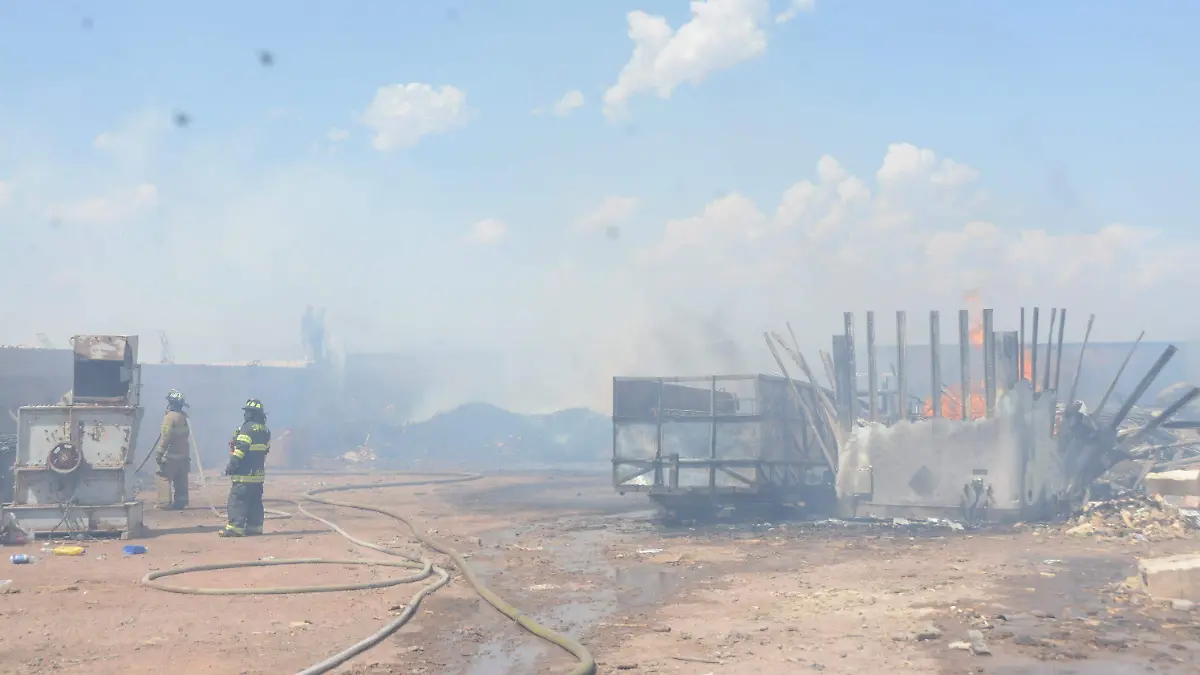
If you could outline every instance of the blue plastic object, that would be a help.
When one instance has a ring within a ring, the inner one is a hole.
[[[143,545],[124,545],[123,550],[124,554],[129,555],[138,555],[147,553],[147,548]]]

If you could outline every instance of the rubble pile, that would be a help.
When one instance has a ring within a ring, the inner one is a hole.
[[[1125,537],[1146,541],[1160,541],[1190,537],[1192,533],[1200,528],[1200,512],[1173,507],[1161,496],[1147,497],[1135,495],[1129,495],[1107,501],[1090,503],[1076,516],[1065,523],[1061,529],[1065,534],[1075,536],[1092,536]]]

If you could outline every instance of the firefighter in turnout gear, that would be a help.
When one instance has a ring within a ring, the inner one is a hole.
[[[227,505],[227,526],[218,533],[224,537],[237,537],[262,534],[264,517],[263,495],[266,457],[269,451],[271,437],[262,403],[256,399],[249,399],[244,406],[244,422],[236,431],[230,443],[230,459],[224,473],[232,478]]]
[[[190,462],[189,442],[190,438],[189,422],[184,411],[186,404],[183,394],[173,388],[167,395],[167,411],[162,423],[159,445],[155,458],[158,468],[156,473],[157,505],[160,509],[178,510],[186,508],[189,500],[188,485]]]

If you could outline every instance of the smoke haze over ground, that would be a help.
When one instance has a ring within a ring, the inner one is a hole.
[[[1068,307],[1068,340],[1079,340],[1089,312],[1098,314],[1092,340],[1132,340],[1143,327],[1157,341],[1197,335],[1198,318],[1183,309],[1198,290],[1193,261],[1200,257],[1200,239],[1189,229],[1196,183],[1194,126],[1176,84],[1194,77],[1200,57],[1142,47],[1154,20],[1153,44],[1191,53],[1172,28],[1186,23],[1144,7],[1091,14],[1085,49],[1059,30],[1076,19],[1047,10],[1017,48],[1003,28],[984,28],[974,9],[853,7],[837,3],[769,3],[764,0],[635,3],[624,9],[598,3],[574,14],[529,0],[504,9],[429,3],[421,8],[373,9],[374,14],[303,17],[279,2],[256,6],[238,29],[229,28],[235,4],[207,3],[202,9],[79,2],[80,9],[11,2],[0,11],[0,267],[7,319],[0,324],[0,344],[34,343],[43,332],[61,347],[72,333],[133,333],[143,335],[143,360],[155,361],[158,331],[166,331],[178,361],[295,359],[303,356],[299,323],[308,305],[326,308],[332,348],[340,353],[397,352],[412,359],[423,415],[467,400],[486,400],[522,412],[578,406],[608,410],[611,376],[775,370],[760,333],[791,321],[811,361],[840,328],[842,311],[876,309],[881,343],[893,340],[892,311],[908,309],[910,341],[923,343],[928,309],[943,309],[943,342],[957,341],[952,311],[966,306],[965,294],[997,310],[997,328],[1016,328],[1018,306]],[[1019,3],[986,25],[1026,25],[1034,11]],[[1096,52],[1108,35],[1125,35],[1120,52]],[[255,55],[270,44],[275,60],[268,66]]]

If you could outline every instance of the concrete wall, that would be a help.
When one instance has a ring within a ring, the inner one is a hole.
[[[0,348],[0,434],[16,434],[16,422],[12,417],[20,406],[55,403],[70,390],[72,383],[73,351],[64,349],[9,348]]]
[[[183,392],[189,404],[188,413],[206,471],[220,471],[228,459],[228,440],[243,418],[241,407],[248,398],[258,398],[263,402],[274,438],[284,440],[269,456],[270,465],[282,468],[300,468],[306,465],[308,456],[317,451],[323,428],[331,422],[330,415],[322,409],[321,402],[325,387],[321,369],[309,367],[233,366],[172,364],[143,364],[141,400],[146,411],[139,437],[139,458],[148,452],[159,432],[167,392],[173,388]]]
[[[973,421],[934,419],[885,427],[877,424],[855,429],[844,447],[838,477],[839,496],[857,516],[961,516],[965,488],[978,476],[991,488],[993,518],[1020,518],[1046,507],[1063,487],[1063,470],[1056,443],[1049,433],[1053,414],[1049,397],[1034,402],[1030,389],[1022,385],[998,400],[996,417]],[[855,493],[871,493],[854,502]]]

